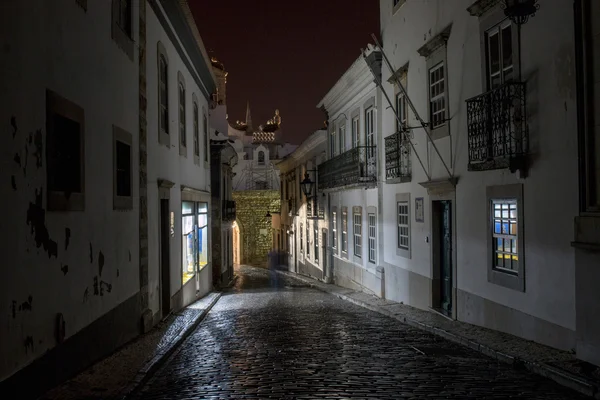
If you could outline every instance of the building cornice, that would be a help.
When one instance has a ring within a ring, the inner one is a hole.
[[[190,10],[187,4],[187,0],[148,0],[148,3],[152,8],[154,12],[180,57],[207,101],[210,101],[212,95],[216,90],[216,78],[212,69],[212,64],[207,54]]]
[[[452,24],[450,24],[439,33],[431,39],[424,45],[416,51],[423,57],[428,57],[435,51],[446,44],[450,36],[451,32]]]
[[[291,153],[279,162],[278,165],[280,171],[284,172],[294,168],[299,164],[301,164],[314,155],[315,151],[320,152],[324,150],[319,148],[324,144],[326,144],[327,136],[327,130],[322,129],[315,132],[304,141]]]
[[[480,17],[488,11],[496,6],[501,0],[476,0],[472,5],[467,8],[467,10],[471,16]]]

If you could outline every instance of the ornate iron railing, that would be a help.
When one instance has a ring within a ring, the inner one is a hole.
[[[505,84],[488,92],[467,100],[468,153],[469,157],[468,169],[475,171],[505,168],[509,168],[513,171],[522,168],[524,160],[529,150],[529,143],[526,107],[526,84],[522,82],[514,82]]]
[[[236,201],[224,200],[223,203],[223,212],[222,217],[223,221],[227,222],[234,221],[236,218]]]
[[[387,183],[409,182],[411,179],[411,173],[410,144],[404,132],[397,132],[385,138],[385,158],[386,180]]]
[[[362,146],[354,148],[326,161],[318,166],[318,190],[330,189],[350,185],[376,183],[377,177],[377,168],[376,164],[377,154],[376,146]]]

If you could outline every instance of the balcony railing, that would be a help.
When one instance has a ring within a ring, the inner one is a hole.
[[[392,183],[409,182],[411,179],[410,143],[403,132],[397,132],[385,138],[385,158],[386,180],[387,183]]]
[[[505,84],[486,93],[467,100],[468,151],[469,159],[468,170],[475,171],[508,168],[513,172],[518,169],[523,169],[529,149],[528,130],[526,108],[526,85],[523,81]]]
[[[329,189],[351,185],[365,185],[376,182],[377,178],[377,172],[376,163],[377,155],[376,146],[360,146],[345,152],[323,163],[318,166],[318,190]]]
[[[223,221],[228,222],[234,221],[236,218],[236,202],[234,201],[227,200],[223,201],[223,212],[222,217]]]

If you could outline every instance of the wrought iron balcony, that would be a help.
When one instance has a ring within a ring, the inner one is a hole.
[[[222,220],[226,222],[230,222],[235,220],[236,218],[236,201],[224,200],[223,203],[223,207]]]
[[[376,165],[377,153],[376,146],[360,146],[347,151],[333,158],[326,161],[318,166],[318,190],[330,189],[352,185],[367,185],[377,182],[377,170]]]
[[[385,157],[386,183],[392,183],[411,182],[411,176],[410,143],[403,132],[397,132],[385,138]]]
[[[475,171],[508,168],[513,172],[526,168],[526,158],[529,144],[526,108],[526,84],[522,82],[511,82],[483,94],[467,100],[468,153],[469,157],[468,170]]]

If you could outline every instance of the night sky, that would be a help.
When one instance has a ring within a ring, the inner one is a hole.
[[[250,102],[253,124],[256,128],[274,115],[275,109],[279,108],[282,119],[283,140],[299,143],[316,130],[322,127],[326,116],[315,106],[360,54],[360,49],[372,42],[371,33],[379,34],[379,0],[373,0],[253,0],[249,1],[235,0],[188,0],[209,55],[219,58],[228,73],[227,100],[229,121],[245,120],[246,102]]]

